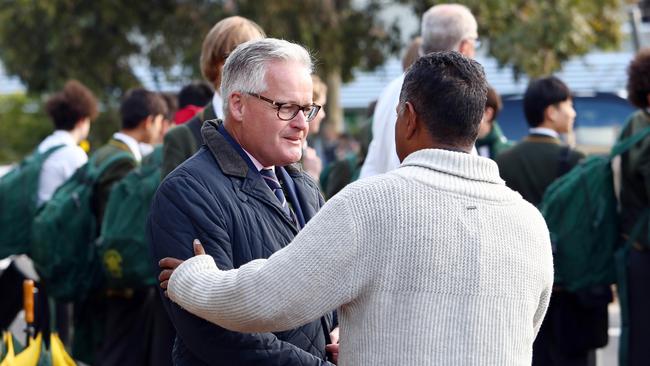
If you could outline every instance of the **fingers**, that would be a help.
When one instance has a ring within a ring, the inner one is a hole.
[[[179,259],[168,257],[166,257],[159,261],[159,267],[163,269],[174,269],[180,265],[180,264],[184,261]]]
[[[161,282],[169,280],[173,272],[173,270],[171,269],[166,269],[162,271],[161,271],[158,277],[158,280]]]
[[[168,280],[165,280],[160,282],[160,287],[165,290],[165,294],[167,291],[166,292],[168,285]]]
[[[194,254],[197,255],[202,255],[206,254],[206,253],[202,245],[198,239],[195,239],[193,243],[194,249]]]

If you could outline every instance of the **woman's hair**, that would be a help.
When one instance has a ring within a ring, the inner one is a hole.
[[[231,52],[240,44],[255,39],[264,38],[265,34],[261,27],[251,20],[238,16],[233,16],[224,19],[215,24],[203,41],[200,59],[200,65],[201,71],[205,79],[209,81],[214,85],[217,91],[221,83],[221,70],[225,61]]]

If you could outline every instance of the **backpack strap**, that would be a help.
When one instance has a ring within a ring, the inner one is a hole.
[[[43,160],[47,159],[49,156],[61,148],[62,148],[67,145],[64,144],[60,144],[52,147],[46,150],[46,151],[40,154],[43,156]]]
[[[642,140],[650,134],[650,125],[636,133],[620,141],[613,147],[609,156],[611,159],[616,156],[620,155],[628,151],[632,147]]]
[[[88,167],[88,171],[86,177],[91,179],[95,179],[105,172],[109,168],[114,164],[119,161],[126,160],[135,160],[131,153],[125,152],[119,152],[114,155],[109,157],[98,166],[96,166],[94,162],[89,162]]]

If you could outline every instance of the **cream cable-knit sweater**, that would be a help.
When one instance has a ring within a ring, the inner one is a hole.
[[[261,332],[291,329],[338,307],[340,323],[340,365],[531,365],[532,345],[548,305],[553,279],[553,267],[549,234],[543,218],[536,209],[503,184],[495,163],[485,158],[441,150],[422,150],[410,155],[396,171],[353,183],[331,199],[297,236],[291,244],[265,260],[255,260],[235,270],[219,271],[209,255],[198,256],[184,262],[171,276],[168,291],[170,298],[192,313],[231,330],[243,332]]]

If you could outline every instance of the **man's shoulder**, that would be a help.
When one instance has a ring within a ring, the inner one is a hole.
[[[167,132],[164,138],[165,143],[169,143],[171,141],[176,142],[185,141],[193,137],[191,132],[187,124],[189,121],[187,123],[181,124],[174,127]],[[197,118],[196,116],[191,119]]]

